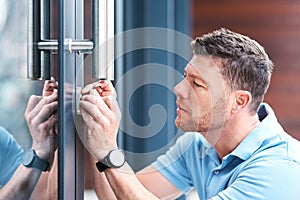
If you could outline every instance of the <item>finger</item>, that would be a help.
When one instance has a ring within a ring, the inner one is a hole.
[[[113,98],[114,99],[116,99],[116,95],[109,95],[105,96],[101,96],[101,99],[104,100],[104,101],[109,108],[110,110],[112,107]],[[91,90],[89,94],[92,95],[96,96],[95,97],[99,96],[99,92],[97,91],[97,87],[96,90],[94,89]],[[96,101],[95,102],[96,104]]]
[[[88,113],[89,114],[86,119],[87,120],[93,120],[103,125],[108,124],[109,120],[108,119],[113,115],[111,114],[101,112],[96,105],[91,103],[87,101],[81,101],[80,103],[81,109]]]
[[[90,95],[85,95],[82,97],[82,101],[86,101],[90,102],[90,103],[95,105],[104,115],[108,116],[113,115],[113,114],[109,106],[109,105],[106,104],[102,97],[96,96],[92,94],[88,94]]]
[[[100,95],[96,88],[93,88],[93,90],[92,88],[88,94],[89,95],[94,95],[96,97],[100,97]]]
[[[101,96],[106,96],[110,95],[115,94],[115,90],[111,82],[112,81],[104,80],[100,80],[100,81],[92,83],[86,86],[82,89],[82,93],[83,95],[86,94],[91,93],[89,92],[93,89],[96,89],[100,95]]]
[[[98,82],[93,82],[95,83],[92,83],[84,87],[81,92],[83,95],[86,94],[88,94],[90,91],[91,90],[94,88],[97,83]]]
[[[45,123],[47,123],[48,126],[50,131],[50,134],[56,134],[55,129],[55,125],[56,125],[58,120],[57,118],[57,114],[54,114],[47,119]]]
[[[51,117],[46,120],[46,121],[39,123],[39,127],[42,127],[43,132],[49,134],[47,135],[51,135],[55,134],[55,125],[57,122],[57,118],[55,117]]]
[[[57,83],[53,77],[51,77],[51,80],[46,80],[44,84],[43,91],[43,95],[42,95],[43,97],[48,96],[52,94],[53,90],[58,88],[58,84]]]
[[[104,97],[102,98],[103,100],[108,106],[112,112],[120,118],[121,116],[121,112],[116,98],[115,97],[110,95],[111,96]]]
[[[106,80],[102,80],[98,82],[95,86],[97,88],[99,88],[98,91],[101,96],[105,96],[112,95],[115,93],[115,90],[111,82],[111,81]]]
[[[100,96],[102,96],[103,90],[101,86],[97,86],[96,84],[95,88],[97,92]]]
[[[53,89],[52,93],[48,96],[44,96],[43,99],[44,99],[46,103],[50,103],[54,101],[57,101],[58,97],[58,90],[57,89]]]
[[[109,96],[102,97],[102,99],[109,108],[111,111],[112,109],[112,104],[113,98],[111,95]]]
[[[93,117],[94,116],[90,114],[90,110],[85,108],[87,107],[87,104],[86,106],[87,102],[82,102],[80,103],[81,107],[81,114],[84,122],[88,129],[94,130],[94,127],[98,126],[101,123],[97,123]],[[99,112],[97,115],[98,120],[99,120],[103,123],[107,123],[107,121],[105,117]]]
[[[29,114],[32,115],[34,119],[33,120],[33,124],[39,124],[43,123],[49,119],[51,115],[52,115],[57,112],[58,102],[56,101],[48,104],[44,105],[39,109],[34,109],[32,113]]]
[[[26,110],[25,111],[25,116],[27,116],[33,109],[38,103],[42,98],[42,97],[34,95],[31,95],[28,101]]]
[[[97,123],[97,122],[92,119],[90,115],[85,109],[81,108],[81,113],[84,125],[85,125],[85,130],[93,130],[97,129],[97,130],[101,129],[100,125],[98,124]],[[87,134],[89,132],[83,131],[85,132],[83,133],[88,135],[85,135],[81,138],[91,137],[89,136],[91,135]],[[93,131],[89,133],[95,133],[94,132],[96,131]]]
[[[92,117],[87,110],[86,110],[84,105],[80,107],[81,111],[81,114],[84,122],[88,127],[89,128],[90,123],[95,123]]]
[[[43,107],[48,104],[53,102],[57,101],[58,95],[58,93],[57,89],[54,89],[53,93],[49,96],[47,96],[43,98],[39,96],[32,95],[29,100],[28,103],[27,108],[25,112],[25,116],[28,122],[32,120],[35,116],[37,116]],[[52,114],[51,112],[50,114]]]

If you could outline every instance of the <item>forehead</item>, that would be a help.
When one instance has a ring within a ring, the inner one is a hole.
[[[189,74],[187,75],[193,76],[197,78],[203,79],[206,82],[213,82],[222,80],[222,78],[217,62],[210,56],[198,55],[194,55],[188,64],[185,70]]]
[[[224,97],[226,90],[227,86],[226,82],[220,72],[220,70],[219,63],[210,56],[196,55],[194,55],[190,62],[188,64],[186,68],[186,70],[187,76],[191,76],[195,78],[195,79],[199,79],[201,80],[205,83],[208,90],[212,98],[213,103],[219,99]]]

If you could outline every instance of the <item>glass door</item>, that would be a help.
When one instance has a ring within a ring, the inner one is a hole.
[[[175,97],[172,93],[172,88],[179,80],[185,64],[189,58],[189,33],[190,29],[189,8],[189,0],[164,1],[156,0],[28,0],[24,1],[10,0],[0,0],[0,47],[2,51],[0,55],[0,111],[0,125],[8,130],[22,147],[26,148],[31,146],[31,138],[24,118],[24,114],[29,96],[33,94],[41,96],[44,80],[54,77],[59,82],[58,163],[58,199],[65,200],[84,199],[86,189],[92,189],[89,161],[87,154],[77,135],[77,131],[82,131],[82,124],[78,104],[80,97],[80,90],[88,83],[101,79],[113,79],[118,93],[118,98],[123,117],[118,138],[119,147],[125,150],[128,161],[135,171],[147,165],[170,146],[181,133],[176,129],[173,123],[175,116]],[[153,122],[148,118],[153,114]],[[159,116],[169,120],[160,120]]]
[[[0,46],[2,50],[0,68],[0,84],[1,94],[0,108],[1,112],[0,119],[0,125],[9,131],[14,137],[20,146],[25,149],[31,147],[31,137],[24,116],[28,100],[31,94],[41,95],[44,81],[53,77],[57,80],[59,86],[58,131],[58,199],[84,199],[84,190],[91,187],[90,179],[85,180],[84,171],[84,155],[84,148],[77,135],[76,131],[82,131],[82,124],[78,106],[78,101],[80,97],[80,89],[89,82],[101,79],[114,79],[113,64],[110,64],[110,68],[101,68],[97,66],[106,66],[109,59],[113,58],[114,42],[106,43],[107,38],[114,35],[114,1],[106,0],[28,0],[24,1],[8,0],[0,0]]]

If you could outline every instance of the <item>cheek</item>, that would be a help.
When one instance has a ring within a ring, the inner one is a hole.
[[[212,103],[211,98],[208,92],[204,91],[195,93],[195,98],[193,98],[193,105],[194,105],[192,109],[193,113],[198,116],[209,112],[209,109],[210,111],[212,107]]]

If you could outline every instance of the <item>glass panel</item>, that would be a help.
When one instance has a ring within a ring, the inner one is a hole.
[[[28,1],[6,0],[0,0],[0,6],[1,10],[0,15],[0,46],[1,50],[0,57],[0,89],[1,93],[0,100],[0,125],[6,129],[13,135],[15,139],[22,149],[26,149],[32,146],[32,141],[24,115],[30,95],[42,95],[42,91],[44,83],[43,79],[34,81],[27,78],[27,29]],[[22,157],[22,153],[14,154],[6,154],[12,156],[7,159],[16,161],[9,168],[13,168],[12,173],[21,163]],[[0,189],[2,184],[5,185],[6,181],[2,183],[3,175],[4,174],[9,172],[4,167],[5,160],[1,159],[0,170],[0,180],[1,178]],[[0,143],[1,149],[8,151],[4,143],[1,136]],[[1,151],[0,158],[5,158],[4,151]],[[7,182],[11,178],[12,174],[8,177]]]
[[[89,8],[91,5],[91,1],[75,0],[56,1],[46,0],[41,2],[51,3],[50,7],[44,7],[44,11],[50,12],[51,22],[50,32],[44,29],[42,40],[52,39],[59,41],[59,51],[55,54],[51,54],[51,74],[59,83],[59,171],[59,195],[58,199],[83,199],[84,180],[83,179],[83,148],[77,136],[74,124],[74,111],[76,102],[74,100],[76,96],[75,91],[76,87],[83,87],[83,55],[69,49],[70,41],[84,39],[84,27],[83,18],[84,2]],[[27,29],[28,1],[2,0],[0,2],[1,9],[0,16],[0,47],[3,50],[0,55],[1,60],[0,67],[0,87],[2,94],[0,98],[0,125],[7,129],[16,139],[19,144],[24,148],[31,147],[31,139],[24,116],[24,114],[29,96],[33,94],[41,95],[44,81],[40,80],[31,80],[27,78],[27,43]],[[107,37],[112,37],[113,33],[113,16],[109,16],[111,26],[106,34]],[[106,1],[108,10],[113,10],[113,1]],[[91,13],[86,13],[90,20],[92,19]],[[90,79],[93,73],[89,73],[86,79]],[[109,11],[107,15],[113,15],[114,11]],[[106,56],[110,60],[113,53]],[[106,24],[101,24],[100,27],[106,27]],[[37,22],[34,26],[40,26]]]
[[[27,42],[27,1],[5,0],[1,0],[0,3],[1,10],[0,15],[0,49],[2,50],[0,56],[1,61],[0,64],[0,89],[1,93],[0,100],[0,108],[1,112],[0,119],[0,125],[7,129],[12,134],[13,134],[19,144],[23,147],[27,147],[31,145],[31,141],[25,120],[24,113],[29,96],[34,93],[39,94],[41,91],[42,81],[31,81],[26,78],[27,52],[26,54]]]

